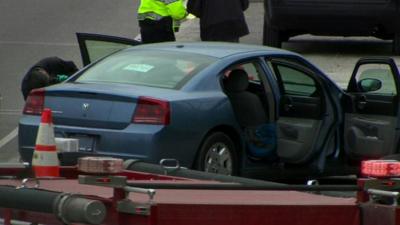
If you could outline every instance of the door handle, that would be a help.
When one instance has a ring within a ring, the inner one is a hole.
[[[291,104],[285,104],[284,106],[284,110],[287,112],[291,111],[293,109],[293,105]]]
[[[365,101],[359,101],[357,104],[358,109],[362,110],[365,109],[365,108],[367,104],[367,102]]]

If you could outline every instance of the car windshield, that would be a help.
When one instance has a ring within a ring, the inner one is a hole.
[[[215,61],[217,58],[196,54],[167,51],[145,50],[136,50],[132,51],[123,51],[112,55],[103,59],[89,68],[75,80],[75,82],[86,83],[119,83],[137,85],[174,89],[179,89],[197,73]]]

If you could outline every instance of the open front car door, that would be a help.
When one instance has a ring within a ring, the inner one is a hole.
[[[398,151],[399,133],[399,121],[398,117],[399,109],[398,99],[399,87],[399,72],[394,60],[391,58],[363,58],[358,61],[356,65],[348,85],[347,92],[349,97],[344,106],[345,110],[344,139],[344,149],[351,159],[356,160],[372,158],[379,158],[388,155],[394,154]]]
[[[113,53],[122,49],[134,46],[140,44],[140,42],[135,40],[119,37],[110,36],[106,35],[95,34],[83,33],[76,33],[77,37],[82,59],[82,64],[85,66],[97,60]]]

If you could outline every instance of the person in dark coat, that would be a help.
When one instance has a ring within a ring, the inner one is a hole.
[[[41,60],[32,66],[28,71],[22,80],[21,89],[25,101],[29,94],[32,89],[44,87],[61,82],[73,74],[78,70],[77,66],[71,61],[67,61],[57,57],[48,57]]]
[[[239,38],[250,33],[245,19],[244,12],[249,7],[249,0],[188,0],[187,11],[200,18],[200,36],[202,41],[216,41],[239,42]]]

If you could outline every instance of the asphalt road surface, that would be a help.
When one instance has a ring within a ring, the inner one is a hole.
[[[72,60],[81,68],[81,59],[75,35],[76,32],[95,33],[134,38],[138,33],[136,14],[138,0],[121,0],[115,1],[101,0],[0,0],[0,93],[2,97],[0,108],[0,162],[13,162],[18,160],[16,129],[24,102],[19,87],[23,76],[29,67],[44,57],[55,56]]]

